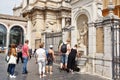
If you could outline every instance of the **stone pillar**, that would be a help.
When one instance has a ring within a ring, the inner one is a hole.
[[[63,33],[63,38],[62,36],[63,40],[62,38],[63,42],[65,42],[67,38],[66,36],[66,32],[63,31],[62,35]],[[62,20],[62,28],[66,27],[65,26],[65,17],[63,17]]]
[[[88,71],[94,73],[95,71],[95,59],[94,61],[96,50],[96,30],[93,23],[89,23],[88,28],[88,56],[93,58],[93,60],[89,60],[89,62]]]
[[[31,28],[32,24],[31,26],[31,21],[32,20],[28,19],[27,26],[27,32],[25,33],[27,33],[25,38],[29,40],[29,46],[31,49]]]
[[[78,34],[77,36],[78,32],[76,24],[76,19],[75,21],[72,17],[72,24],[74,27],[73,31],[72,29],[71,32],[71,47],[73,47],[76,43],[77,45],[77,38]],[[74,17],[74,15],[71,16]]]
[[[71,31],[71,47],[73,47],[76,43],[77,45],[77,29],[75,27],[75,29]]]
[[[88,43],[88,53],[89,51],[88,56],[93,57],[94,57],[94,55],[96,52],[96,28],[95,28],[93,23],[91,23],[87,26],[89,26],[88,30],[89,28],[88,32],[89,30],[88,35],[88,40],[89,38]]]
[[[6,42],[7,40],[6,45],[6,52],[5,52],[7,55],[8,51],[9,44],[10,38],[9,40],[10,34],[8,30],[7,31],[7,36],[6,40],[7,38]]]
[[[104,70],[103,75],[108,77],[111,78],[112,78],[112,36],[111,32],[112,34],[110,24],[112,23],[102,26],[104,27],[104,55],[103,59],[107,60],[111,60],[109,61],[105,61],[103,65],[104,65],[103,72]],[[104,67],[107,66],[109,67]],[[111,61],[111,62],[110,63],[110,61]],[[107,69],[107,70],[106,71],[106,69]]]

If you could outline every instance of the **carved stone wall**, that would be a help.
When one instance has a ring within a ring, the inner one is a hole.
[[[30,35],[30,38],[32,38],[30,43],[31,43],[31,48],[33,48],[34,50],[35,46],[35,40],[41,39],[41,41],[46,42],[42,40],[44,40],[44,35],[40,35],[46,32],[52,33],[55,32],[61,32],[63,27],[64,27],[66,26],[62,24],[65,24],[65,20],[63,21],[62,22],[63,18],[69,17],[71,16],[70,12],[71,14],[71,10],[70,7],[65,7],[62,5],[62,1],[61,0],[57,1],[59,0],[55,1],[57,0],[37,0],[33,3],[27,4],[29,5],[22,9],[23,12],[22,13],[23,17],[28,18],[29,18],[30,22],[30,25],[28,26],[32,27],[28,30],[31,30],[28,32],[32,32],[28,35]]]

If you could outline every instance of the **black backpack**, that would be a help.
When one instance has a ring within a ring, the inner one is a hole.
[[[61,51],[62,53],[66,53],[67,51],[67,44],[63,43],[61,47]]]

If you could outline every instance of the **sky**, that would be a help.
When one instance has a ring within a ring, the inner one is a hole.
[[[4,14],[13,15],[13,7],[16,5],[20,4],[22,0],[2,0],[0,3],[0,14]]]

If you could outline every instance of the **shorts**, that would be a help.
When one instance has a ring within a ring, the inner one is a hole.
[[[66,64],[67,64],[68,58],[68,57],[66,54],[62,54],[61,57],[61,63]]]
[[[53,65],[53,61],[48,61],[46,65],[51,66]]]

